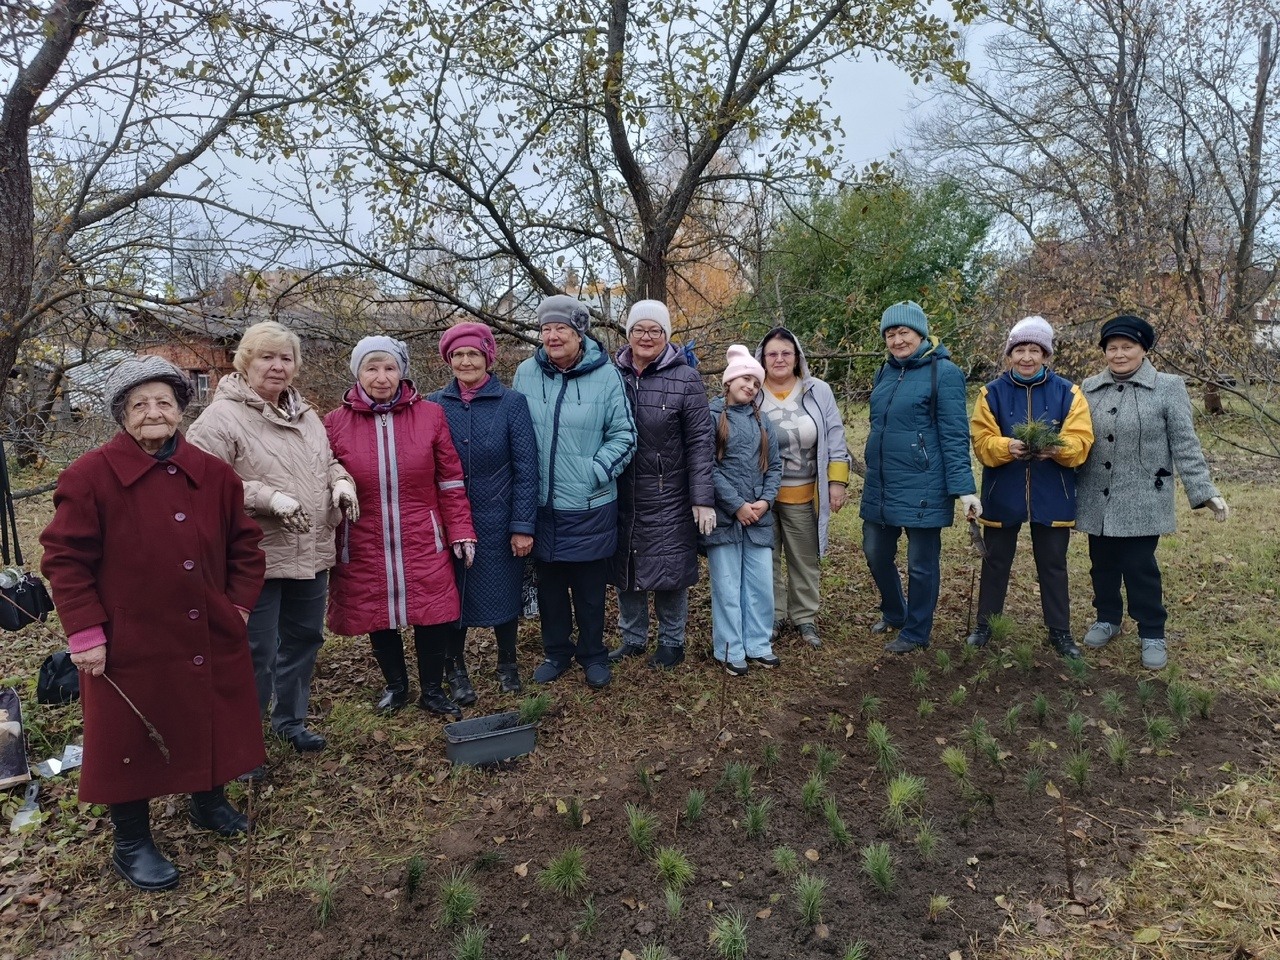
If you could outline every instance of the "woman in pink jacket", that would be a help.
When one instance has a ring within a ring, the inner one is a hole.
[[[470,566],[476,540],[460,462],[441,406],[421,398],[409,377],[408,346],[388,336],[369,336],[355,346],[350,365],[357,382],[347,391],[342,405],[324,419],[334,455],[353,476],[359,495],[359,521],[345,523],[338,529],[338,562],[332,572],[328,620],[331,631],[347,636],[369,633],[373,652],[387,682],[378,710],[391,713],[407,704],[409,689],[401,627],[413,626],[421,694],[418,706],[430,712],[459,719],[462,710],[442,689],[446,645],[461,614],[451,552]]]

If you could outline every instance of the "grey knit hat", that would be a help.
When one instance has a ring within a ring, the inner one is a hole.
[[[395,358],[399,366],[401,379],[409,378],[409,355],[407,343],[397,339],[382,335],[371,335],[361,339],[353,349],[350,362],[351,373],[358,378],[361,365],[366,357],[372,353],[383,352]]]
[[[1024,317],[1014,325],[1007,339],[1004,356],[1009,356],[1016,347],[1023,344],[1033,344],[1040,347],[1046,358],[1054,354],[1054,330],[1045,318],[1038,315]]]
[[[570,326],[583,338],[588,337],[591,319],[589,311],[585,303],[565,294],[558,294],[544,299],[538,305],[535,311],[539,327],[551,323],[558,323]]]
[[[123,360],[117,364],[106,379],[103,390],[103,399],[107,410],[117,423],[123,425],[125,402],[129,392],[134,388],[148,382],[161,382],[169,384],[173,389],[180,411],[184,411],[191,401],[193,394],[192,384],[183,371],[166,359],[155,355],[140,355]]]

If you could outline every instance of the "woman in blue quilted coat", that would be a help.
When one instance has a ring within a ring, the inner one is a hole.
[[[450,644],[446,675],[453,699],[464,707],[477,701],[464,660],[467,627],[493,627],[498,645],[497,677],[503,692],[514,693],[523,689],[517,665],[517,635],[523,566],[532,549],[538,490],[537,446],[526,398],[502,385],[490,372],[496,357],[496,344],[492,331],[484,324],[469,322],[450,327],[441,338],[440,353],[455,374],[451,383],[428,397],[444,409],[455,448],[459,453],[478,542],[472,567],[456,564],[461,602],[461,617]]]
[[[983,512],[972,472],[964,376],[935,337],[930,339],[927,316],[917,303],[906,301],[887,308],[880,325],[889,356],[876,377],[870,400],[871,428],[865,450],[867,469],[860,509],[863,525],[863,547],[869,568],[881,595],[881,620],[871,628],[876,633],[900,630],[898,637],[884,647],[888,653],[903,654],[928,647],[939,592],[941,529],[952,524],[957,496],[967,515],[975,519]],[[896,562],[898,541],[905,530],[908,540],[908,592],[905,598]]]

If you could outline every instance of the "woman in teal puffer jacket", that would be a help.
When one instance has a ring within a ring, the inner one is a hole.
[[[880,327],[890,356],[877,375],[870,400],[871,431],[865,449],[867,470],[859,512],[863,520],[863,547],[870,571],[881,594],[881,619],[872,629],[876,634],[899,629],[899,636],[884,648],[890,653],[905,653],[928,647],[939,589],[941,529],[953,523],[955,498],[959,497],[967,515],[976,519],[981,513],[969,452],[970,439],[964,377],[944,346],[929,337],[927,316],[919,305],[907,300],[885,310]],[[905,529],[908,539],[908,593],[906,598],[895,562],[898,540]]]

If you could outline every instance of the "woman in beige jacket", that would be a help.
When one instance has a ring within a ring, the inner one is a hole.
[[[260,709],[265,713],[274,698],[270,725],[299,752],[322,750],[326,739],[306,727],[310,684],[317,656],[322,643],[328,572],[335,562],[335,531],[345,511],[352,522],[359,516],[355,488],[349,473],[333,457],[322,420],[291,385],[301,365],[300,338],[278,322],[266,321],[248,327],[233,358],[236,372],[220,380],[214,400],[187,430],[187,440],[230,464],[244,483],[246,513],[257,520],[265,533],[261,545],[267,557],[265,586],[247,622]]]

